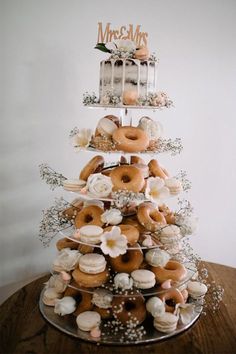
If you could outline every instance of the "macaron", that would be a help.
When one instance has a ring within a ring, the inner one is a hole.
[[[66,179],[63,183],[63,187],[65,190],[72,191],[80,191],[86,184],[86,182],[82,180],[78,179]]]
[[[100,314],[94,311],[85,311],[78,315],[76,319],[76,322],[80,330],[88,332],[95,328],[99,327],[99,326],[101,322],[101,318]]]
[[[79,262],[79,267],[80,271],[85,273],[92,274],[96,274],[100,273],[104,271],[106,267],[106,261],[104,256],[99,254],[93,253],[88,253],[80,257]]]
[[[181,238],[180,229],[178,226],[174,225],[167,225],[162,228],[159,234],[160,236],[160,240],[163,244],[167,244],[178,241]]]
[[[169,190],[171,195],[178,195],[182,190],[183,189],[182,186],[181,182],[178,179],[174,178],[166,178],[165,181],[165,185]]]
[[[133,271],[131,274],[131,276],[133,280],[133,285],[138,288],[141,289],[147,289],[152,288],[155,284],[156,280],[155,279],[155,274],[151,271],[144,269],[140,269]]]
[[[86,243],[93,244],[97,244],[101,242],[101,235],[103,234],[103,230],[101,227],[94,225],[85,225],[79,229],[78,236],[77,238],[81,241]]]
[[[170,333],[175,331],[177,327],[178,319],[178,317],[171,313],[167,312],[166,311],[163,315],[155,317],[154,320],[153,324],[156,329],[161,332],[166,333]]]
[[[195,299],[197,298],[205,295],[208,289],[206,285],[200,282],[196,281],[189,281],[187,285],[187,290],[190,296]]]

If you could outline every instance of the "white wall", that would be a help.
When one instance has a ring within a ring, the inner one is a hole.
[[[236,266],[235,247],[235,166],[235,125],[236,53],[235,47],[236,29],[235,25],[236,1],[194,0],[171,1],[149,0],[144,2],[132,0],[116,2],[105,0],[96,1],[70,0],[1,0],[0,15],[2,40],[1,51],[1,116],[3,121],[0,140],[1,156],[1,218],[0,259],[1,267],[0,284],[6,286],[30,278],[47,270],[55,252],[54,247],[44,250],[38,239],[37,233],[42,209],[52,204],[54,195],[39,178],[38,165],[42,162],[48,162],[52,167],[68,176],[75,176],[90,155],[74,153],[68,142],[68,133],[75,125],[87,127],[94,125],[105,112],[86,109],[82,105],[82,94],[86,91],[98,90],[99,61],[106,55],[93,49],[97,38],[97,22],[111,22],[114,27],[129,23],[142,24],[143,31],[149,31],[149,48],[157,52],[160,59],[159,76],[159,87],[169,93],[175,103],[175,108],[156,113],[157,118],[164,124],[166,135],[183,138],[185,150],[179,157],[160,156],[160,161],[175,174],[180,169],[186,169],[193,184],[190,196],[200,221],[199,233],[191,242],[203,259]],[[135,117],[141,116],[136,112]]]

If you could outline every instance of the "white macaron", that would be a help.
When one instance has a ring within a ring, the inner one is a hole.
[[[175,315],[171,313],[167,312],[166,311],[163,315],[155,317],[154,320],[153,324],[156,329],[161,332],[166,333],[170,333],[175,331],[177,327],[178,319],[179,318]]]
[[[88,331],[88,332],[95,328],[96,328],[100,325],[101,321],[101,317],[100,314],[94,311],[87,311],[83,312],[77,316],[76,321],[77,324],[79,329],[83,331]]]
[[[101,242],[101,235],[103,234],[103,230],[101,227],[94,225],[85,225],[79,229],[79,240],[86,243],[93,244],[97,244]]]
[[[99,254],[93,253],[88,253],[80,257],[79,262],[79,268],[82,272],[90,274],[96,274],[100,273],[104,271],[106,267],[106,261],[104,256]]]
[[[195,299],[197,298],[205,295],[208,289],[206,285],[200,282],[196,281],[189,281],[187,285],[187,289],[190,296]]]
[[[153,287],[154,286],[156,282],[154,273],[148,270],[143,269],[139,269],[134,271],[131,273],[131,276],[133,280],[133,285],[138,288],[141,289],[148,289]]]

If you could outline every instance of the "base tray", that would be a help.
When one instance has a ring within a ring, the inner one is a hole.
[[[103,321],[101,326],[101,330],[102,334],[100,338],[95,338],[91,337],[90,333],[79,330],[76,324],[75,317],[72,315],[62,317],[54,313],[54,308],[49,306],[44,305],[42,298],[44,290],[43,290],[40,297],[39,304],[40,311],[43,316],[48,322],[61,331],[74,337],[80,339],[98,344],[117,345],[122,345],[147,344],[167,339],[181,333],[186,330],[193,325],[195,321],[199,318],[202,308],[198,308],[197,312],[195,311],[192,317],[191,322],[186,325],[179,325],[175,331],[171,333],[165,334],[158,331],[153,327],[151,318],[147,318],[142,325],[146,333],[140,338],[131,340],[129,335],[126,330],[115,331],[109,328],[107,321]],[[138,330],[140,326],[136,328]]]

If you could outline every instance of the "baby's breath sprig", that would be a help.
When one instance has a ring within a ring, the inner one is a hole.
[[[79,131],[78,127],[74,127],[70,132],[69,137],[72,138],[74,136],[79,133]]]
[[[121,190],[115,192],[114,193],[113,191],[112,196],[114,204],[117,208],[122,208],[126,206],[128,206],[128,207],[132,205],[132,203],[138,204],[144,201],[145,197],[143,193],[137,193],[129,191]]]
[[[187,176],[187,172],[182,170],[174,177],[180,181],[183,189],[183,191],[187,192],[191,189],[191,185],[192,185],[190,180],[188,180]]]
[[[59,187],[63,186],[63,183],[67,178],[60,173],[58,173],[50,167],[49,166],[48,164],[41,164],[40,166],[39,164],[40,173],[40,177],[49,185],[51,190],[53,190],[57,187]]]
[[[157,146],[155,152],[159,153],[170,152],[172,156],[179,154],[180,154],[183,148],[181,138],[175,138],[173,141],[171,138],[165,139],[159,138],[157,142]]]
[[[178,199],[178,201],[177,203],[179,208],[178,211],[175,212],[175,214],[177,217],[180,216],[184,217],[188,216],[190,217],[193,213],[194,210],[191,204],[188,200],[184,199]]]
[[[72,226],[73,225],[72,221],[69,220],[63,216],[63,212],[70,204],[61,197],[62,198],[56,198],[55,200],[55,204],[53,205],[49,208],[42,211],[43,215],[42,219],[40,223],[39,232],[39,238],[45,247],[49,246],[51,240],[55,237],[58,232],[66,229]]]
[[[90,94],[87,92],[86,91],[83,95],[83,104],[86,106],[94,104],[96,104],[100,101],[99,100],[95,93],[94,92],[91,94]]]

